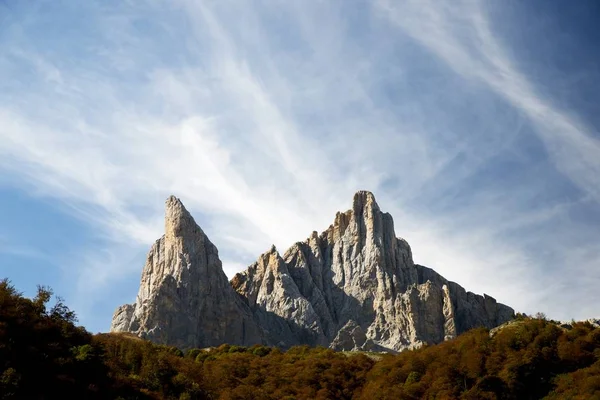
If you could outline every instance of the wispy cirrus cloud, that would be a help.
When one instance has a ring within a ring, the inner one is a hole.
[[[484,3],[478,0],[466,0],[450,5],[439,5],[432,1],[411,1],[401,6],[387,0],[379,0],[378,5],[386,14],[390,21],[416,40],[423,44],[455,71],[466,79],[479,82],[487,86],[533,122],[536,129],[534,131],[543,142],[546,150],[557,168],[575,184],[593,197],[596,201],[600,201],[600,141],[591,134],[588,127],[568,110],[561,109],[552,104],[551,100],[540,96],[534,87],[517,67],[515,62],[492,31]]]
[[[327,228],[336,210],[348,208],[354,190],[374,190],[381,206],[395,216],[397,233],[410,241],[417,261],[430,266],[469,289],[490,294],[527,312],[542,310],[561,317],[572,315],[561,296],[553,300],[550,282],[566,274],[566,265],[580,264],[582,272],[565,282],[582,289],[569,300],[597,299],[590,289],[600,278],[589,266],[595,262],[594,243],[585,237],[597,229],[569,215],[582,207],[597,208],[597,145],[571,111],[560,110],[538,94],[492,34],[487,17],[478,3],[462,2],[458,8],[408,1],[399,12],[394,3],[278,3],[198,2],[193,1],[125,3],[115,10],[92,2],[75,6],[59,2],[60,13],[22,6],[1,33],[0,73],[11,77],[0,94],[0,168],[15,179],[11,183],[35,195],[55,198],[67,211],[94,227],[96,236],[71,259],[65,279],[76,287],[74,296],[83,321],[98,329],[107,325],[113,308],[123,298],[133,298],[141,266],[139,256],[162,231],[162,202],[171,193],[179,196],[218,246],[229,275],[250,263],[273,242],[282,249],[315,230]],[[555,178],[553,165],[583,192],[567,196],[547,183]],[[532,137],[541,139],[550,159],[522,151],[521,145]],[[110,287],[126,282],[131,294],[119,294],[112,305],[105,300]],[[75,36],[59,26],[79,15],[90,16],[85,22],[72,22],[80,34]],[[582,317],[591,314],[592,308],[579,310]],[[94,318],[90,310],[105,304]]]

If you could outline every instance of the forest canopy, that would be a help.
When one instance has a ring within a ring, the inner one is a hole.
[[[6,279],[0,282],[0,399],[47,399],[66,398],[101,399],[422,399],[600,399],[600,329],[584,322],[561,326],[540,316],[536,318],[523,317],[493,334],[483,328],[470,331],[453,340],[398,354],[339,353],[326,348],[294,347],[285,351],[260,345],[246,347],[224,344],[217,348],[182,350],[173,347],[154,344],[128,334],[91,334],[77,325],[75,314],[58,298],[51,306],[52,290],[40,286],[34,299],[25,298]]]

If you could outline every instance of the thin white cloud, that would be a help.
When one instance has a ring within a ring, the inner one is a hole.
[[[482,2],[478,0],[465,0],[445,5],[430,0],[420,1],[410,1],[402,5],[386,0],[380,0],[377,4],[383,9],[389,20],[446,62],[448,66],[467,79],[481,82],[508,101],[530,119],[538,127],[535,131],[543,142],[549,155],[554,161],[557,168],[583,190],[600,202],[600,141],[590,134],[587,127],[567,110],[559,109],[548,100],[541,97],[526,77],[517,67],[492,31]]]
[[[51,257],[43,252],[36,248],[24,245],[20,243],[15,243],[6,235],[0,235],[0,254],[6,254],[14,256],[22,257],[28,259],[37,259],[42,260],[46,262],[51,261]],[[3,276],[2,279],[6,278],[8,277]]]

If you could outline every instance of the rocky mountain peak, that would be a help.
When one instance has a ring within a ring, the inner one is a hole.
[[[115,314],[111,330],[130,331],[155,341],[186,347],[203,347],[225,343],[248,345],[259,343],[286,347],[301,344],[329,346],[340,350],[363,349],[395,351],[447,340],[468,329],[479,326],[492,328],[513,318],[513,310],[490,297],[467,292],[458,284],[448,281],[434,271],[414,263],[410,247],[406,241],[395,236],[393,218],[381,211],[372,192],[360,191],[354,195],[351,209],[336,214],[333,224],[322,233],[312,232],[306,240],[295,243],[281,256],[274,245],[244,271],[227,282],[216,248],[196,223],[179,199],[172,196],[166,201],[165,235],[155,243],[149,253],[136,303],[120,307]]]
[[[395,237],[393,221],[392,217],[388,214],[381,211],[373,193],[366,191],[359,191],[354,194],[352,208],[345,212],[337,212],[333,223],[327,230],[321,234],[321,239],[331,242],[335,242],[346,236],[351,240],[357,242],[365,242],[365,241],[382,243],[384,235]]]

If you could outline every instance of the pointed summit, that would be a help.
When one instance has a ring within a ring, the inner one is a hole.
[[[362,190],[355,193],[353,200],[353,209],[356,213],[357,211],[369,206],[378,210],[379,210],[379,207],[372,192]]]
[[[353,204],[353,211],[356,217],[363,216],[370,219],[379,218],[379,216],[384,214],[381,210],[372,192],[366,191],[359,191],[354,195]]]
[[[336,241],[346,234],[348,228],[354,237],[363,236],[374,230],[381,231],[382,220],[385,220],[385,228],[393,233],[393,222],[388,214],[382,213],[378,205],[372,192],[363,190],[354,193],[352,209],[345,212],[337,212],[333,223],[326,231],[321,234],[321,238],[327,238],[331,241]]]
[[[177,210],[185,209],[185,208],[180,199],[173,195],[171,195],[166,199],[165,204],[165,210],[167,215],[174,212],[177,212]]]
[[[194,219],[184,206],[180,199],[172,195],[167,198],[165,205],[165,233],[167,237],[176,237],[185,236],[189,233],[200,233],[204,236],[204,233],[196,223]]]
[[[385,229],[383,219],[383,215],[372,193],[368,191],[360,191],[355,194],[353,201],[353,219],[356,225],[359,235],[364,235],[371,237],[382,234]],[[393,220],[391,226],[393,235]],[[385,222],[389,224],[389,220]]]

